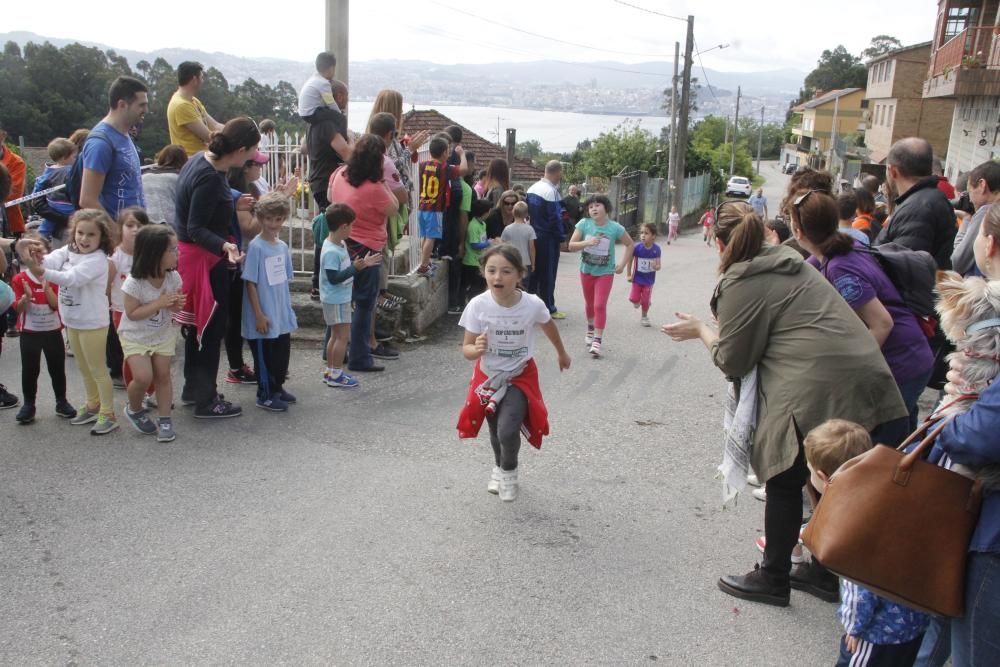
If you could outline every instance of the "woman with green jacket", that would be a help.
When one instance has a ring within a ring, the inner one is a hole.
[[[757,367],[757,420],[752,442],[751,465],[761,483],[766,485],[765,528],[766,545],[762,566],[744,576],[722,576],[718,585],[724,592],[745,599],[786,607],[790,593],[791,551],[797,542],[802,518],[802,489],[809,475],[803,452],[803,437],[812,429],[832,417],[856,422],[870,431],[881,424],[908,414],[892,375],[874,338],[837,291],[792,248],[765,244],[763,222],[744,201],[728,201],[719,206],[715,218],[715,241],[721,254],[720,275],[710,306],[719,323],[718,332],[692,315],[678,313],[679,321],[662,328],[674,341],[701,339],[715,364],[728,378],[741,378]]]

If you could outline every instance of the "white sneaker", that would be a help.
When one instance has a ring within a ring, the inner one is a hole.
[[[760,487],[754,489],[751,493],[752,496],[758,500],[766,502],[766,491],[764,487]]]
[[[652,325],[651,324],[647,316],[642,316],[640,322],[642,326],[646,327],[650,327]]]
[[[588,350],[590,348],[593,342],[594,336],[594,330],[588,330],[585,335],[585,346]]]
[[[509,471],[500,471],[499,494],[500,499],[505,502],[510,502],[516,499],[518,490],[518,476],[517,469]]]
[[[499,493],[502,472],[500,466],[494,466],[491,475],[487,488],[487,492],[495,495]]]
[[[747,477],[747,484],[751,486],[758,487],[762,486],[757,477],[755,473],[750,473]]]
[[[601,341],[595,338],[591,344],[589,350],[590,354],[594,357],[597,358],[601,356]]]

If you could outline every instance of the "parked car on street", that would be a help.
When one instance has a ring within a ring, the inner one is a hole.
[[[751,193],[751,184],[749,179],[745,177],[733,176],[729,180],[726,186],[726,196],[739,196],[750,197]]]
[[[787,174],[794,174],[798,167],[797,163],[789,162],[784,164],[782,168],[782,173]]]

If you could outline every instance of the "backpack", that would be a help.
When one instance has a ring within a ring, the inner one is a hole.
[[[855,248],[874,256],[901,296],[902,304],[916,316],[921,327],[928,338],[932,338],[937,327],[935,305],[935,286],[937,267],[936,261],[931,254],[925,251],[916,251],[894,242],[889,242],[873,248]]]
[[[84,169],[83,162],[83,153],[86,146],[93,138],[98,138],[108,144],[112,151],[112,163],[114,159],[115,147],[112,141],[104,132],[94,129],[89,134],[79,155],[72,165],[66,178],[66,195],[74,210],[80,210],[80,197],[82,186],[82,177]]]

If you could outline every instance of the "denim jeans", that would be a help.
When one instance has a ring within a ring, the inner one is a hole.
[[[381,265],[364,269],[354,277],[353,288],[353,299],[355,307],[351,324],[351,338],[349,350],[348,368],[352,370],[366,369],[375,364],[371,352],[369,342],[376,303],[379,289]]]
[[[932,616],[924,636],[915,662],[913,667],[944,667],[951,654],[951,623],[950,619]]]
[[[953,667],[977,667],[981,665],[1000,665],[1000,583],[1000,553],[969,553],[966,575],[965,612],[963,617],[951,620]]]
[[[917,428],[919,409],[917,403],[926,386],[932,370],[930,368],[926,373],[907,381],[897,383],[899,390],[909,414],[905,417],[881,424],[871,432],[874,443],[897,447]]]

